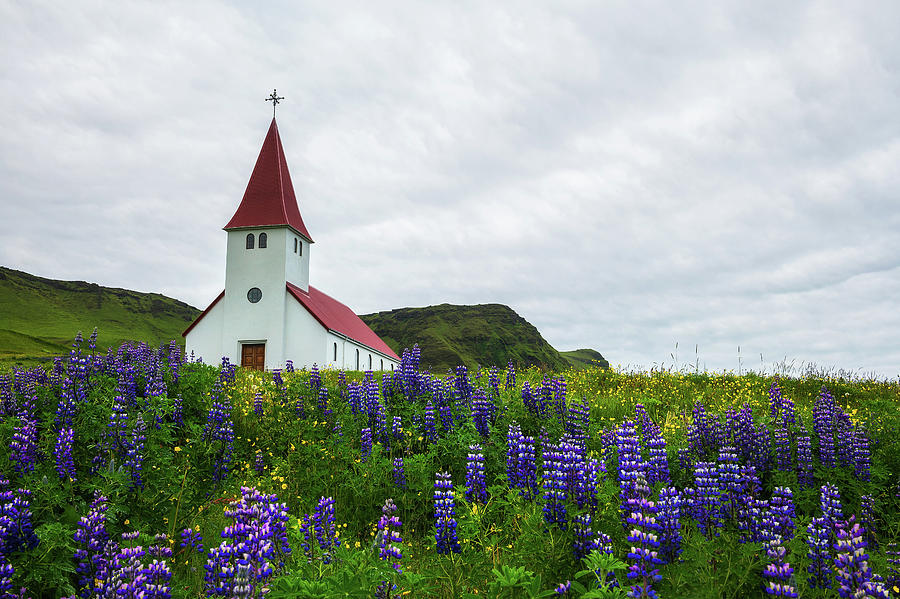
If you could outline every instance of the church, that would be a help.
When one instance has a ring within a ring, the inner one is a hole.
[[[274,115],[240,205],[224,229],[227,233],[225,288],[184,332],[186,352],[210,364],[216,364],[224,357],[242,366],[260,370],[283,369],[289,359],[298,368],[316,365],[349,370],[392,370],[398,367],[400,360],[396,353],[347,306],[309,284],[309,269],[312,241],[299,210]]]

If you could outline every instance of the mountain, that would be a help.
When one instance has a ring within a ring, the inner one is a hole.
[[[554,349],[540,334],[536,328],[507,306],[498,304],[460,305],[442,304],[419,308],[404,308],[364,315],[360,317],[397,353],[418,343],[421,349],[421,365],[433,372],[441,373],[460,364],[473,368],[479,365],[504,367],[510,359],[518,366],[536,365],[543,369],[554,371],[564,370],[576,361],[583,368],[593,353],[602,360],[602,356],[592,350],[579,350],[569,353],[578,355],[570,358]],[[581,352],[594,352],[589,355]]]
[[[125,340],[143,341],[154,345],[174,339],[182,343],[181,333],[199,313],[197,309],[182,302],[159,294],[104,287],[81,281],[59,281],[40,277],[0,266],[0,358],[13,358],[23,356],[53,356],[67,353],[75,334],[80,330],[86,338],[98,327],[98,348],[116,347]]]

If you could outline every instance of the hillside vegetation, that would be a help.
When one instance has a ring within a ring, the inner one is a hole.
[[[85,337],[96,327],[98,331],[98,348],[116,347],[124,341],[143,341],[154,346],[173,339],[181,341],[181,333],[200,311],[182,302],[159,294],[104,287],[81,281],[61,281],[44,278],[0,266],[0,359],[15,359],[25,357],[53,356],[67,353],[74,334],[81,330]]]
[[[571,366],[583,367],[593,354],[605,363],[602,356],[592,350],[579,350],[562,354],[549,344],[535,327],[507,306],[498,304],[461,305],[440,304],[421,308],[404,308],[364,315],[360,317],[397,353],[418,343],[422,349],[421,364],[434,372],[443,372],[460,364],[473,368],[479,366],[505,366],[510,359],[518,366],[536,366],[544,370],[561,371]]]

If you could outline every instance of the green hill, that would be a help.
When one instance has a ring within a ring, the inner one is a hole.
[[[580,369],[589,368],[599,366],[603,368],[609,368],[609,363],[600,353],[592,349],[580,349],[576,350],[559,352],[563,358],[567,360],[573,368]]]
[[[577,358],[568,358],[553,348],[540,334],[536,328],[507,306],[498,304],[462,305],[443,304],[419,308],[404,308],[360,316],[397,353],[418,343],[422,352],[421,358],[422,366],[439,374],[462,363],[471,368],[478,366],[505,366],[510,359],[518,366],[535,365],[547,370],[560,371],[572,365]],[[571,353],[581,356],[581,352],[592,352],[602,360],[602,356],[592,350],[579,350]],[[583,359],[578,365],[582,368],[585,364]]]
[[[199,310],[177,300],[158,294],[103,287],[96,284],[79,281],[60,281],[47,279],[0,266],[0,360],[40,356],[48,357],[67,353],[75,334],[80,330],[86,338],[96,326],[98,330],[98,348],[114,347],[127,340],[143,341],[153,345],[174,339],[181,341],[181,332],[199,314]]]

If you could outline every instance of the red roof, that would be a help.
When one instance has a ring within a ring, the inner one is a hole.
[[[341,334],[363,345],[399,361],[397,354],[348,307],[310,285],[308,293],[290,283],[286,283],[287,291],[303,305],[320,324],[327,329]],[[224,290],[218,296],[181,335],[186,336],[224,296]]]
[[[224,229],[228,230],[237,228],[286,225],[291,227],[308,240],[312,241],[300,214],[276,122],[273,118],[242,200],[237,210]]]
[[[325,328],[342,334],[359,343],[399,361],[400,359],[394,351],[348,307],[331,297],[310,285],[308,293],[291,283],[287,283],[287,289],[313,316]]]

